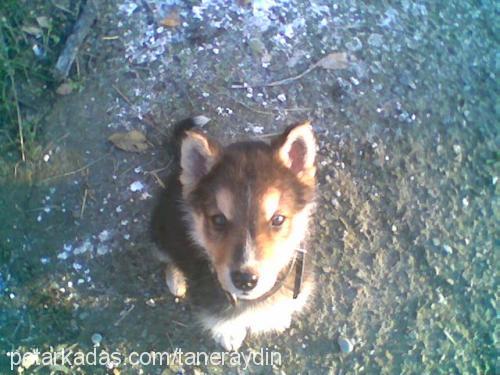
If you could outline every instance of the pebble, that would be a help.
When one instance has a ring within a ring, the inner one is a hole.
[[[462,199],[462,204],[464,208],[467,208],[469,205],[469,201],[467,197],[466,197]]]
[[[340,337],[338,340],[338,344],[340,348],[343,353],[349,353],[353,351],[354,346],[350,340],[348,338]]]
[[[144,186],[140,181],[135,181],[130,186],[130,190],[133,192],[143,191],[141,190],[145,187]]]
[[[103,338],[101,334],[97,333],[95,333],[91,336],[91,340],[95,347],[99,347],[101,343]]]
[[[97,254],[100,255],[104,255],[108,253],[109,252],[109,248],[108,246],[103,244],[99,244],[97,247]]]
[[[27,354],[23,356],[21,364],[21,367],[25,369],[28,369],[34,365],[39,361],[39,357],[38,354],[32,352],[28,352]]]
[[[370,35],[367,41],[370,46],[374,47],[378,47],[382,46],[384,42],[382,34],[374,33]]]
[[[346,43],[346,47],[349,51],[354,52],[361,50],[363,46],[361,41],[359,38],[355,37],[348,42]]]
[[[98,235],[99,240],[103,242],[108,241],[111,237],[110,231],[104,230]]]
[[[443,247],[444,251],[448,254],[453,254],[453,251],[451,246],[447,245],[443,245]]]

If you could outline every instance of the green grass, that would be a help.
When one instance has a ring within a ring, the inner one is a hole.
[[[65,31],[63,25],[72,15],[53,8],[52,2],[42,1],[2,0],[0,4],[0,161],[19,162],[17,161],[30,162],[39,157],[41,148],[38,144],[40,120],[43,116],[43,108],[53,95],[51,89],[55,84],[51,72],[60,50],[62,36]],[[36,57],[34,48],[44,52]]]

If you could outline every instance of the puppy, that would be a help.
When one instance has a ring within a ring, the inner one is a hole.
[[[175,171],[171,174],[161,195],[152,219],[153,238],[157,246],[156,252],[159,259],[166,263],[166,282],[171,293],[179,297],[188,294],[201,324],[225,350],[237,350],[247,335],[284,330],[289,327],[293,315],[303,309],[313,293],[314,281],[309,260],[312,251],[305,244],[314,203],[316,186],[315,173],[316,142],[310,122],[306,122],[290,126],[282,134],[267,142],[255,140],[232,143],[225,147],[195,128],[198,118],[183,120],[177,127],[176,136],[178,145]]]

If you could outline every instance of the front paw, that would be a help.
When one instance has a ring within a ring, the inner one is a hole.
[[[173,295],[177,297],[184,297],[187,291],[187,284],[184,276],[182,272],[176,266],[171,263],[168,263],[165,270],[165,278],[168,288]]]
[[[242,343],[246,336],[247,332],[246,328],[227,327],[226,329],[213,330],[212,333],[214,340],[219,344],[227,351],[237,351],[240,347]]]
[[[282,333],[288,329],[289,329],[291,325],[292,317],[290,316],[286,317],[282,317],[284,318],[277,324],[275,328],[276,332],[281,333]]]

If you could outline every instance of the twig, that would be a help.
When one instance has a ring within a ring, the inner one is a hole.
[[[256,87],[270,87],[282,85],[290,83],[301,78],[315,69],[318,65],[319,64],[315,63],[301,73],[295,76],[280,80],[255,86]]]
[[[281,134],[280,132],[274,132],[276,133],[259,134],[255,136],[256,138],[261,139],[272,138],[277,136]]]
[[[42,183],[50,180],[68,176],[73,175],[82,171],[86,169],[107,157],[109,155],[107,154],[87,164],[82,167],[75,170],[58,175],[48,177],[40,181]]]
[[[65,46],[56,63],[54,70],[54,77],[59,80],[63,80],[67,77],[80,47],[90,30],[92,25],[97,18],[97,10],[93,0],[88,0],[74,27],[72,34],[67,39]]]
[[[21,153],[23,162],[27,161],[26,160],[25,152],[24,139],[23,130],[22,119],[19,105],[17,91],[14,78],[12,74],[9,74],[12,86],[16,108],[17,119],[18,125],[18,130],[21,149]]]
[[[80,219],[82,219],[85,210],[87,197],[88,191],[89,190],[85,188],[82,204],[80,215]]]
[[[121,311],[120,313],[120,317],[114,324],[115,327],[119,325],[123,319],[125,319],[135,307],[135,306],[133,303],[129,308]]]
[[[166,186],[162,179],[159,177],[158,173],[165,170],[169,169],[172,164],[172,161],[168,161],[170,162],[164,167],[156,169],[149,171],[145,171],[143,172],[145,176],[150,175],[152,175],[155,179],[158,184],[159,185],[164,189],[166,189]]]
[[[130,100],[119,88],[114,85],[112,85],[112,86],[122,99],[126,102],[131,106],[133,106],[132,102]]]
[[[159,176],[158,177],[157,170],[152,170],[154,171],[144,172],[144,175],[152,175],[155,179],[158,184],[164,189],[166,189],[166,186]],[[164,168],[164,169],[168,168],[168,166]]]
[[[445,328],[443,331],[446,337],[455,345],[457,344],[455,340],[453,338],[447,331]]]
[[[263,83],[254,85],[232,85],[231,88],[240,89],[251,87],[257,88],[260,87],[271,87],[278,86],[290,83],[301,78],[312,71],[319,66],[319,61],[318,61],[307,68],[306,70],[299,74],[295,76],[290,77],[280,80],[267,83]]]
[[[75,16],[74,12],[73,12],[66,8],[62,5],[61,5],[54,1],[52,1],[53,6],[63,11],[68,13],[72,16]]]
[[[187,327],[187,325],[178,321],[174,320],[171,320],[172,322],[173,323],[183,327]]]
[[[231,99],[236,103],[247,109],[256,113],[257,113],[269,116],[274,116],[274,113],[272,112],[266,111],[262,111],[254,108],[245,104],[246,103],[241,102],[236,99],[232,98],[229,99]]]

